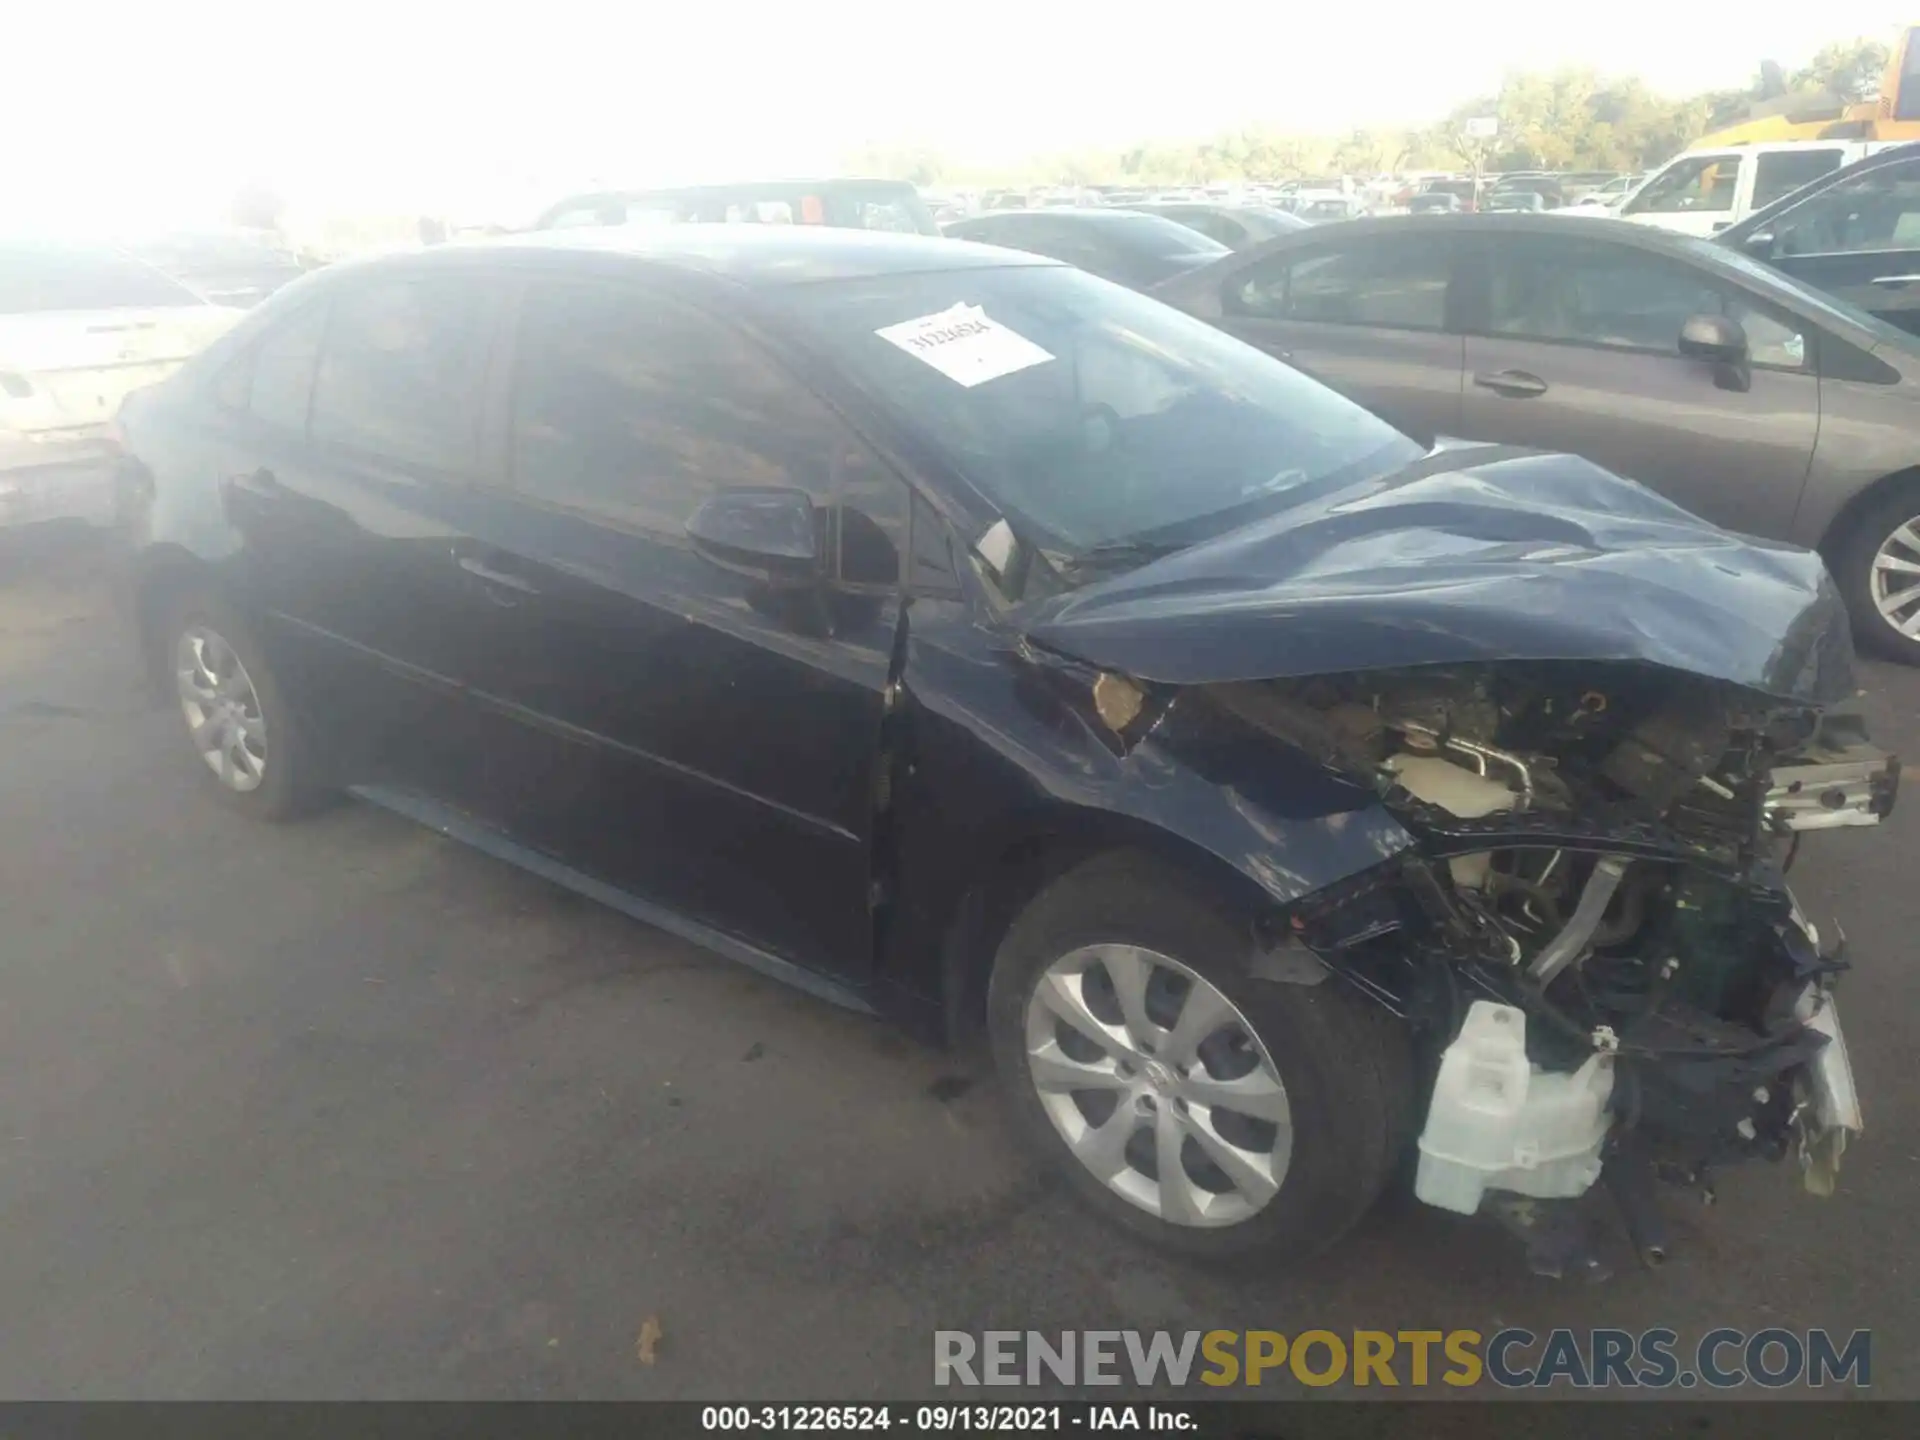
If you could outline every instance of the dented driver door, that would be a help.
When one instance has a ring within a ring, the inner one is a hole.
[[[476,503],[475,552],[462,558],[471,612],[490,640],[476,651],[473,699],[516,719],[519,755],[497,769],[506,824],[516,838],[639,897],[781,958],[858,982],[871,964],[870,894],[875,764],[897,627],[907,492],[821,404],[745,336],[716,316],[630,285],[534,282],[520,304],[514,381],[504,428],[512,487]],[[686,525],[706,499],[738,485],[803,491],[820,516],[830,575],[815,587],[785,590],[695,551]]]

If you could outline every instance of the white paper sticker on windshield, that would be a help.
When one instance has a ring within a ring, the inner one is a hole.
[[[961,303],[941,312],[879,329],[876,335],[919,359],[966,388],[1055,359],[1041,347],[986,316],[980,307]]]

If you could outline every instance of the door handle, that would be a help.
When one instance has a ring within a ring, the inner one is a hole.
[[[1901,275],[1889,275],[1872,277],[1871,283],[1875,285],[1894,286],[1901,286],[1912,283],[1920,282],[1920,274],[1905,274]]]
[[[1472,376],[1473,383],[1501,394],[1517,398],[1528,398],[1545,393],[1549,387],[1540,377],[1524,371],[1510,369],[1489,373],[1477,373]]]
[[[456,560],[459,568],[490,586],[527,595],[539,594],[537,587],[523,576],[490,565],[483,560],[471,555],[457,555]]]

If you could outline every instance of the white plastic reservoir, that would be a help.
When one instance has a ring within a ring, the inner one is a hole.
[[[1415,1192],[1422,1202],[1467,1215],[1478,1211],[1484,1191],[1494,1189],[1537,1198],[1564,1198],[1583,1194],[1600,1174],[1602,1145],[1611,1122],[1607,1109],[1614,1078],[1612,1054],[1597,1052],[1572,1074],[1548,1072],[1530,1064],[1525,1050],[1526,1016],[1519,1008],[1481,999],[1472,1003],[1459,1033],[1443,1054],[1420,1146]]]

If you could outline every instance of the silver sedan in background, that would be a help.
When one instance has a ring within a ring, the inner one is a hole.
[[[1169,280],[1153,293],[1300,367],[1409,430],[1577,453],[1666,495],[1725,528],[1803,544],[1824,554],[1849,604],[1862,645],[1890,658],[1920,662],[1920,340],[1724,246],[1610,219],[1481,214],[1365,219],[1290,235]]]

